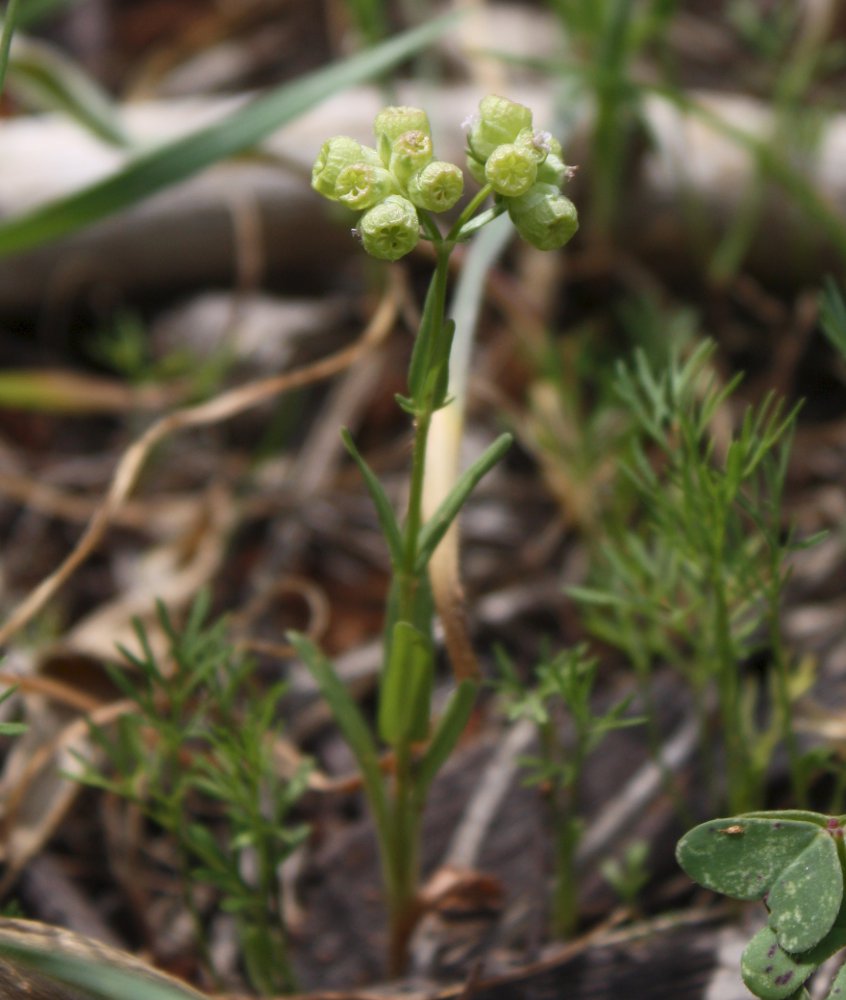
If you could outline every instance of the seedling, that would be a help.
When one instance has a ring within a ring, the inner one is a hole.
[[[159,622],[169,642],[168,663],[154,653],[145,629],[135,625],[140,655],[123,651],[136,670],[113,669],[113,679],[138,708],[120,719],[114,734],[95,728],[94,737],[109,762],[103,768],[83,759],[80,780],[134,803],[144,815],[170,834],[177,844],[176,863],[185,908],[193,919],[196,937],[210,972],[214,973],[203,917],[196,900],[196,885],[212,885],[224,910],[233,913],[247,974],[256,989],[268,995],[293,987],[281,907],[281,864],[308,835],[305,825],[291,821],[290,812],[306,786],[306,767],[289,780],[278,773],[272,741],[279,728],[279,702],[283,687],[267,690],[253,678],[255,663],[237,656],[225,637],[226,621],[206,622],[209,599],[204,592],[196,601],[183,628],[176,628],[163,605],[159,605]]]
[[[544,788],[549,800],[554,831],[554,885],[552,903],[552,928],[556,936],[567,937],[575,931],[578,915],[578,887],[576,857],[584,826],[580,806],[581,780],[587,760],[611,732],[639,724],[644,720],[627,715],[632,698],[625,698],[602,711],[596,711],[592,705],[598,662],[582,645],[553,656],[544,656],[534,669],[534,684],[526,685],[504,653],[499,651],[497,657],[502,676],[499,682],[500,691],[505,697],[510,718],[529,718],[538,727],[539,753],[522,761],[529,772],[527,782]]]
[[[844,863],[843,826],[846,816],[829,817],[813,812],[791,810],[780,812],[753,812],[726,819],[712,820],[694,828],[679,841],[676,858],[689,876],[707,888],[740,900],[763,900],[769,912],[768,924],[752,938],[741,959],[741,971],[744,983],[760,1000],[808,1000],[809,995],[804,985],[820,965],[846,945],[846,907],[844,903]],[[828,1000],[846,995],[846,971],[840,970],[828,994]]]
[[[729,406],[737,380],[720,387],[708,363],[714,347],[705,342],[684,359],[672,355],[666,365],[655,367],[639,352],[631,365],[618,366],[617,392],[635,428],[630,458],[623,468],[641,512],[638,522],[629,516],[610,532],[597,557],[592,586],[570,589],[585,608],[590,630],[626,653],[639,679],[646,705],[650,706],[652,665],[656,660],[676,665],[690,687],[698,713],[706,780],[714,798],[725,795],[733,812],[761,806],[771,756],[780,741],[787,751],[796,802],[805,802],[808,770],[792,728],[793,704],[810,683],[812,673],[786,650],[781,633],[782,598],[790,574],[788,556],[815,539],[799,540],[792,530],[785,531],[782,509],[790,442],[798,408],[788,410],[772,395],[748,410],[731,440],[720,442],[713,431],[715,418]],[[714,701],[720,714],[727,764],[717,768],[709,722]],[[763,680],[738,668],[756,654],[765,656],[766,672]],[[649,711],[653,752],[660,743],[655,712]]]
[[[477,483],[507,451],[511,436],[503,434],[460,479],[432,516],[423,520],[423,492],[428,438],[433,415],[448,402],[448,368],[455,324],[446,318],[448,263],[453,250],[496,217],[507,212],[520,236],[538,249],[558,249],[568,242],[578,228],[576,208],[560,191],[571,172],[563,161],[561,147],[548,133],[534,128],[530,109],[504,98],[489,95],[480,102],[479,113],[467,122],[467,168],[481,186],[444,233],[433,215],[451,210],[463,196],[464,178],[459,166],[435,159],[427,114],[418,108],[388,107],[379,112],[374,123],[376,149],[341,135],[324,143],[314,167],[312,185],[318,193],[359,213],[354,232],[368,254],[392,262],[410,253],[422,238],[431,244],[436,263],[409,366],[407,393],[396,400],[413,422],[414,433],[407,512],[400,522],[375,474],[345,432],[344,442],[359,468],[376,509],[393,569],[384,622],[384,657],[381,671],[375,734],[328,661],[307,638],[293,634],[290,639],[316,679],[358,761],[379,838],[389,917],[389,971],[403,970],[407,940],[417,918],[418,850],[420,818],[431,782],[452,751],[472,710],[477,684],[474,678],[456,675],[456,687],[440,721],[432,720],[430,703],[436,662],[432,635],[433,605],[427,571],[432,555]],[[391,777],[386,779],[378,760],[380,740],[392,753]]]

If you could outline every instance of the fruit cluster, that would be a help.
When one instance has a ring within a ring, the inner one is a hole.
[[[434,159],[430,126],[425,110],[400,106],[384,108],[374,119],[375,149],[346,136],[336,136],[323,144],[312,172],[312,187],[327,198],[362,213],[356,231],[366,251],[376,258],[395,261],[413,250],[420,237],[420,211],[439,213],[451,210],[463,194],[464,177],[458,165]],[[530,109],[501,97],[489,96],[481,100],[479,112],[468,124],[468,166],[472,175],[493,194],[499,211],[507,210],[521,237],[540,249],[555,249],[564,245],[579,228],[575,205],[561,194],[560,188],[572,172],[562,161],[560,144],[546,132],[533,129]]]

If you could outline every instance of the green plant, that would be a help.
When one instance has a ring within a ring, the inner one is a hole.
[[[559,20],[562,30],[562,55],[548,68],[563,79],[562,114],[580,100],[589,102],[594,111],[590,134],[591,160],[590,197],[591,221],[601,233],[608,233],[615,224],[620,196],[626,189],[624,177],[632,142],[641,124],[640,104],[645,90],[633,71],[634,63],[650,45],[663,42],[678,0],[549,0],[548,4]]]
[[[646,864],[649,848],[646,841],[638,840],[628,845],[621,859],[609,858],[602,863],[601,870],[604,877],[618,895],[625,906],[631,910],[635,910],[638,895],[649,880],[649,872]]]
[[[20,735],[26,731],[27,727],[25,723],[15,722],[0,722],[0,736],[15,736]],[[10,688],[0,694],[0,706],[15,694],[15,688]]]
[[[844,873],[846,869],[845,816],[827,816],[810,811],[788,810],[744,813],[727,819],[713,819],[690,830],[677,844],[676,859],[691,878],[710,889],[740,900],[763,899],[769,912],[767,926],[757,933],[744,952],[741,962],[742,977],[749,990],[763,1000],[811,1000],[805,984],[823,963],[846,946],[846,901],[844,897]],[[846,306],[834,282],[829,278],[820,297],[820,318],[824,333],[840,355],[846,355]],[[830,986],[827,1000],[846,994],[846,965],[842,965]],[[806,755],[809,763],[822,763],[826,750],[818,748]],[[842,791],[842,768],[837,781],[838,792]]]
[[[414,423],[408,507],[400,523],[381,485],[345,431],[343,440],[360,470],[375,507],[388,548],[393,573],[383,626],[384,654],[379,686],[376,735],[322,653],[304,636],[292,635],[291,640],[315,677],[357,759],[378,835],[389,918],[389,968],[395,974],[403,968],[408,937],[417,919],[418,849],[420,818],[432,780],[453,749],[473,708],[477,681],[456,668],[457,686],[440,720],[433,725],[430,704],[435,665],[432,625],[434,612],[428,570],[432,556],[476,484],[507,450],[511,436],[503,434],[463,475],[428,520],[422,513],[428,439],[433,416],[448,403],[448,378],[454,323],[446,318],[448,263],[454,248],[506,211],[525,240],[545,250],[563,246],[577,230],[576,208],[559,190],[568,173],[558,143],[547,133],[534,129],[530,109],[500,97],[488,96],[467,125],[468,168],[481,185],[444,234],[432,215],[453,208],[463,192],[463,177],[458,166],[434,160],[427,113],[417,108],[387,107],[375,117],[376,149],[340,135],[326,141],[313,168],[313,186],[320,194],[361,213],[355,228],[365,250],[379,259],[398,261],[423,239],[430,242],[436,263],[409,366],[407,394],[396,400]],[[393,754],[390,779],[379,768],[377,737]],[[482,207],[493,196],[493,206]]]
[[[11,44],[17,21],[20,15],[20,0],[8,0],[3,13],[2,32],[0,32],[0,94],[3,90],[8,67]]]
[[[761,804],[768,764],[775,747],[782,741],[788,751],[795,794],[804,803],[808,768],[797,747],[792,728],[792,704],[810,682],[810,672],[792,659],[781,638],[780,619],[782,595],[789,575],[787,556],[801,544],[783,526],[782,503],[790,439],[797,409],[786,411],[771,395],[747,411],[737,431],[718,439],[714,429],[718,413],[724,413],[738,380],[721,387],[707,367],[714,348],[705,343],[683,361],[674,356],[664,370],[655,371],[639,353],[631,366],[619,365],[617,392],[639,429],[624,473],[633,485],[640,511],[639,518],[619,524],[600,551],[591,586],[571,589],[584,608],[591,631],[625,652],[640,678],[647,703],[652,665],[656,659],[677,665],[691,687],[699,714],[702,746],[713,795],[720,796],[708,719],[713,698],[718,705],[725,745],[726,798],[735,812]],[[765,658],[765,669],[759,674],[742,669],[755,653]],[[655,750],[658,742],[654,712],[648,711]]]
[[[0,952],[4,965],[3,980],[5,997],[52,998],[56,1000],[183,1000],[204,1000],[204,995],[128,954],[63,929],[35,922],[4,917],[0,921]]]
[[[550,805],[554,835],[554,884],[552,910],[553,933],[562,937],[571,935],[576,927],[578,914],[576,854],[583,828],[580,806],[580,784],[586,760],[612,731],[641,724],[642,719],[626,716],[632,698],[624,698],[603,711],[595,712],[592,706],[598,663],[582,645],[553,656],[544,656],[533,670],[533,684],[527,686],[503,652],[499,649],[497,658],[500,669],[499,690],[505,700],[509,718],[529,718],[537,727],[539,738],[539,755],[522,759],[529,772],[527,782],[544,789]]]
[[[829,817],[812,812],[791,811],[751,813],[710,821],[694,828],[678,842],[677,860],[691,878],[710,889],[740,900],[764,899],[769,914],[767,925],[752,938],[741,959],[742,978],[750,991],[762,1000],[810,1000],[804,985],[821,964],[846,946],[846,906],[843,899],[845,853],[842,828],[846,817]],[[826,997],[830,1000],[842,996],[846,990],[846,965],[837,974]]]
[[[85,760],[79,779],[132,801],[153,822],[173,836],[178,848],[179,877],[184,901],[194,920],[197,938],[208,961],[202,917],[194,898],[197,884],[211,885],[219,894],[222,908],[234,915],[248,977],[259,991],[269,994],[292,987],[281,908],[280,864],[306,838],[306,827],[290,821],[290,811],[306,787],[307,771],[304,767],[289,780],[280,775],[273,754],[273,736],[279,732],[279,704],[283,686],[266,691],[257,683],[252,662],[237,657],[225,638],[226,621],[206,622],[210,599],[203,593],[195,602],[182,629],[175,626],[163,605],[158,606],[158,619],[169,645],[167,658],[157,656],[142,625],[135,624],[140,655],[122,651],[137,673],[117,667],[110,672],[115,682],[137,708],[121,717],[114,732],[95,728],[94,735],[108,762],[104,769]]]

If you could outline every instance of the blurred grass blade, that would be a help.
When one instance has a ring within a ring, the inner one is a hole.
[[[512,444],[513,438],[511,434],[504,432],[485,451],[462,475],[453,488],[421,530],[415,567],[417,572],[422,571],[428,563],[433,552],[475,487],[486,474],[500,461]]]
[[[96,949],[96,944],[47,926],[23,921],[5,921],[0,927],[0,956],[11,963],[26,982],[29,968],[35,972],[32,983],[21,996],[36,997],[48,995],[39,991],[44,985],[43,977],[56,982],[56,989],[50,996],[89,997],[93,1000],[203,1000],[203,994],[128,955],[106,948],[89,951],[89,945]],[[23,927],[33,927],[33,933],[24,932]],[[4,992],[4,998],[13,994]]]
[[[455,21],[458,15],[451,13],[393,38],[372,49],[282,86],[240,108],[220,121],[140,155],[109,177],[79,191],[0,224],[0,258],[60,237],[133,204],[177,182],[222,159],[254,146],[275,130],[337,92],[385,71],[421,49],[445,32]]]
[[[18,13],[17,20],[17,27],[25,29],[54,14],[79,3],[83,0],[25,0]]]
[[[419,763],[417,793],[422,803],[433,780],[454,749],[469,720],[475,702],[478,686],[473,680],[465,679],[453,692],[444,713],[436,727],[429,745]]]
[[[64,113],[108,143],[119,146],[128,146],[130,141],[114,104],[106,93],[73,62],[50,45],[18,36],[12,46],[9,64],[8,89],[23,103],[37,111],[50,110]]]
[[[9,0],[3,11],[2,32],[0,36],[0,95],[2,93],[8,66],[12,39],[19,14],[20,6],[20,0]]]
[[[820,318],[823,331],[829,341],[837,350],[842,358],[846,359],[846,304],[833,278],[829,275],[824,282],[824,289],[820,296]]]
[[[165,399],[156,388],[151,391],[129,388],[121,381],[95,376],[80,375],[70,371],[13,369],[0,372],[0,408],[38,411],[45,413],[80,414],[123,412],[136,407],[160,407]]]
[[[342,441],[361,472],[372,501],[376,510],[381,529],[388,545],[391,560],[394,567],[400,566],[402,559],[402,537],[394,512],[380,482],[359,452],[348,430],[344,428],[341,432]]]
[[[309,670],[328,705],[358,763],[374,813],[377,825],[382,833],[388,829],[388,810],[377,748],[362,712],[337,674],[332,664],[309,638],[297,632],[289,632],[286,637]]]

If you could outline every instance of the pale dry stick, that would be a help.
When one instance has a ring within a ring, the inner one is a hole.
[[[396,318],[399,298],[398,279],[389,271],[389,285],[363,335],[352,344],[325,358],[294,371],[264,379],[229,391],[210,401],[169,414],[152,424],[126,451],[118,464],[105,500],[92,517],[77,545],[58,568],[38,585],[15,609],[0,630],[0,645],[8,643],[11,637],[38,613],[90,554],[105,534],[115,512],[131,492],[147,457],[154,446],[175,431],[221,422],[237,415],[282,393],[320,381],[340,372],[372,349],[386,337]]]
[[[23,676],[8,672],[0,671],[0,684],[7,685],[25,693],[40,694],[52,701],[62,704],[82,712],[94,710],[102,704],[102,700],[61,681],[42,676]]]
[[[474,243],[464,259],[462,277],[453,302],[453,317],[456,324],[456,333],[449,361],[449,402],[433,414],[423,490],[423,511],[430,518],[458,480],[460,446],[463,432],[467,385],[472,348],[488,277],[495,263],[514,235],[509,219],[502,218],[495,221]],[[445,644],[456,680],[477,679],[481,673],[470,636],[469,621],[460,573],[458,523],[454,520],[429,562],[429,576],[434,602],[443,628]]]
[[[479,780],[477,790],[464,812],[463,817],[451,839],[441,864],[463,869],[475,868],[485,838],[520,767],[520,758],[528,749],[536,733],[536,725],[530,719],[522,719],[511,726]]]
[[[644,764],[610,800],[609,804],[596,820],[592,821],[576,853],[576,861],[581,867],[591,862],[607,849],[616,837],[622,836],[638,815],[642,815],[647,805],[659,793],[665,782],[665,773],[676,772],[694,751],[698,741],[699,727],[695,719],[691,716],[679,726],[661,751],[658,760],[651,760]]]

